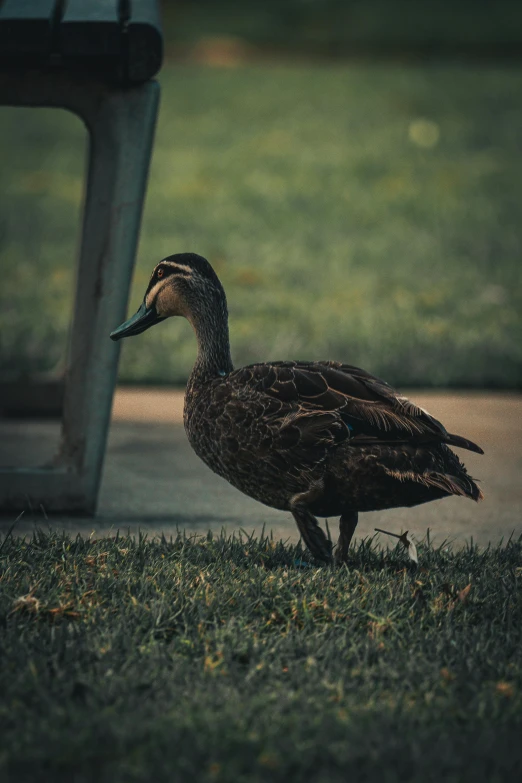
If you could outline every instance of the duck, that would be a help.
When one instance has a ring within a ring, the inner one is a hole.
[[[194,253],[179,253],[163,258],[154,268],[142,303],[137,312],[109,335],[114,340],[135,336],[170,317],[179,316],[188,319],[197,339],[197,356],[187,384],[184,405],[184,425],[191,447],[209,468],[245,494],[266,505],[292,514],[305,546],[318,564],[347,563],[359,513],[402,507],[411,507],[449,496],[460,496],[479,502],[484,496],[451,446],[483,454],[482,448],[464,437],[449,433],[442,423],[379,378],[358,367],[336,361],[277,361],[257,363],[235,369],[231,357],[227,300],[223,286],[208,260]],[[339,538],[335,549],[316,518],[339,517]]]

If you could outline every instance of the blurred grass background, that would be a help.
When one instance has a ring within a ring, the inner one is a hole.
[[[426,3],[421,14],[414,3],[277,2],[165,3],[167,58],[161,75],[162,103],[130,309],[139,306],[152,266],[165,254],[190,250],[208,256],[222,278],[229,299],[233,356],[236,363],[285,358],[333,358],[360,365],[398,385],[499,387],[520,388],[522,381],[521,213],[522,191],[522,68],[512,63],[446,61],[438,57],[427,60],[346,58],[352,45],[396,46],[396,54],[411,45],[451,46],[458,40],[474,44],[512,46],[522,13],[514,4],[511,17],[485,3],[451,5]],[[3,377],[62,369],[71,308],[79,209],[82,192],[85,133],[79,121],[65,112],[0,109],[0,137],[3,154],[0,184],[0,362]],[[195,343],[188,324],[177,319],[124,344],[120,374],[123,381],[181,383],[186,379],[195,355]]]

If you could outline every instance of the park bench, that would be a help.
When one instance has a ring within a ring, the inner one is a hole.
[[[162,63],[162,34],[157,0],[0,0],[0,106],[66,108],[83,119],[89,134],[89,154],[73,319],[71,325],[65,379],[60,450],[51,464],[40,467],[0,468],[0,510],[9,511],[43,507],[44,511],[95,513],[118,363],[119,345],[107,338],[111,330],[125,318],[137,244],[159,100],[159,85],[152,80]]]

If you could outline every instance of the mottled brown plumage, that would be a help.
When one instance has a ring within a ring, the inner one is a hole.
[[[114,339],[138,333],[170,315],[182,315],[192,323],[198,340],[198,355],[186,391],[184,422],[190,443],[202,460],[239,490],[269,506],[291,512],[312,555],[325,562],[331,562],[331,545],[314,517],[340,516],[340,536],[335,558],[344,562],[357,521],[358,512],[416,505],[450,495],[460,495],[478,501],[483,495],[449,445],[459,446],[482,454],[482,450],[470,441],[447,432],[441,423],[376,377],[356,367],[331,361],[317,362],[282,361],[256,364],[234,370],[230,356],[226,294],[208,261],[194,254],[180,254],[168,257],[155,267],[140,311],[111,335]]]

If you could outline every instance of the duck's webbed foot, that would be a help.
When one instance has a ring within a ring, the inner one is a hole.
[[[335,562],[339,565],[347,562],[348,556],[348,550],[358,522],[358,511],[344,512],[340,518],[339,527],[340,533],[335,553]]]
[[[314,515],[309,510],[308,505],[316,499],[322,491],[322,486],[314,485],[309,491],[297,494],[292,497],[290,503],[290,509],[298,527],[303,540],[305,544],[315,559],[328,564],[332,564],[333,560],[332,555],[332,543],[326,536]]]

